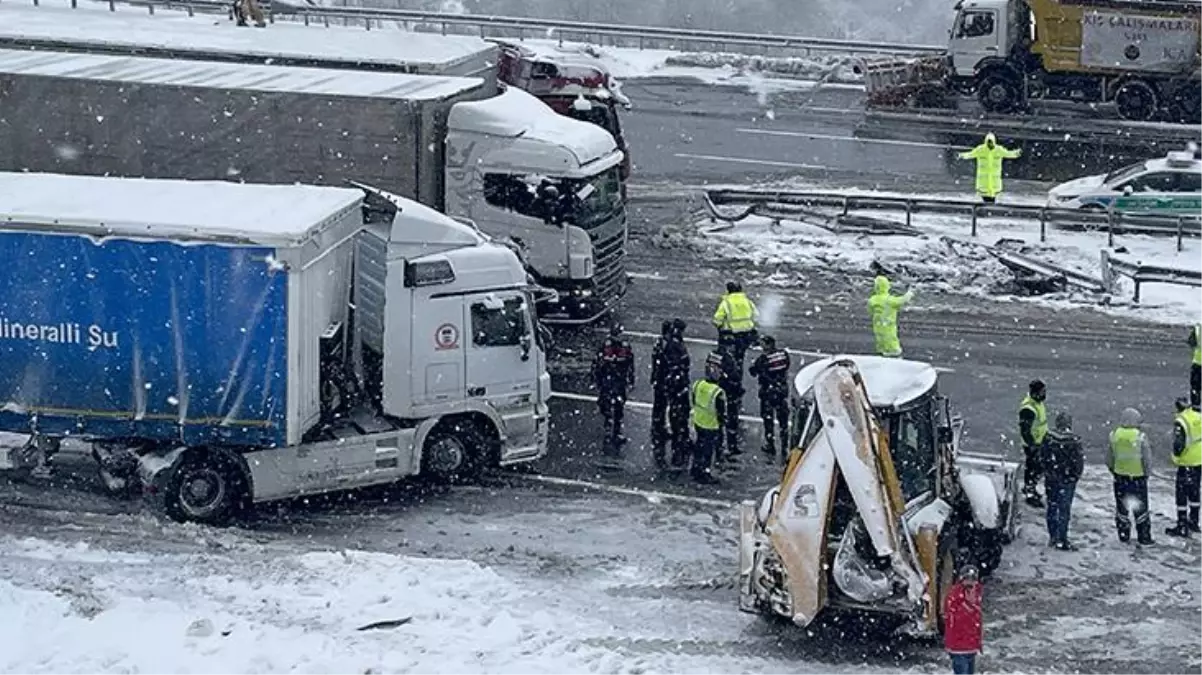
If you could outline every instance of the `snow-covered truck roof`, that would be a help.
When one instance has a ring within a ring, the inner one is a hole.
[[[329,226],[342,221],[350,209],[357,207],[365,195],[359,189],[317,186],[244,184],[220,181],[194,181],[64,175],[60,174],[0,172],[0,230],[70,231],[97,237],[125,237],[143,239],[233,242],[277,248],[299,245]]]
[[[820,373],[833,363],[842,360],[851,360],[860,373],[869,396],[869,402],[876,408],[899,408],[927,393],[937,384],[937,370],[931,365],[924,362],[868,355],[837,355],[815,361],[804,366],[795,377],[794,384],[796,394],[803,397],[812,389],[814,381]]]
[[[404,72],[438,75],[475,75],[484,66],[495,65],[497,46],[470,36],[445,36],[393,30],[366,30],[362,27],[324,27],[279,21],[268,30],[246,30],[223,18],[215,22],[212,14],[189,17],[184,13],[160,9],[153,17],[143,9],[118,5],[116,11],[110,11],[107,3],[81,2],[76,10],[65,0],[41,0],[39,6],[0,4],[0,39],[14,44],[55,43],[87,44],[110,49],[116,46],[164,50],[206,52],[262,58],[313,60],[352,66],[368,63],[387,65]]]
[[[378,72],[338,71],[316,68],[162,59],[140,57],[0,49],[0,74],[34,76],[203,88],[405,100],[442,100],[482,87],[484,83],[480,78],[429,76]]]
[[[530,94],[517,88],[509,87],[500,95],[482,100],[457,103],[451,110],[448,123],[451,129],[521,139],[527,143],[516,143],[504,151],[508,155],[502,160],[494,153],[494,161],[505,162],[524,168],[553,166],[571,160],[582,167],[601,160],[602,164],[588,168],[593,171],[620,163],[622,156],[613,137],[605,130],[598,126],[556,114],[547,104]],[[571,153],[571,158],[554,156],[565,151]]]

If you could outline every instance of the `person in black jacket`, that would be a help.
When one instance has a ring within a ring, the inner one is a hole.
[[[792,361],[786,350],[777,348],[774,337],[764,335],[759,339],[763,350],[750,367],[749,373],[758,380],[759,389],[760,413],[764,430],[764,444],[761,450],[770,457],[776,454],[775,427],[779,422],[780,436],[780,456],[785,457],[788,453],[788,425],[789,421],[788,398],[788,376]]]
[[[706,373],[714,372],[718,377],[718,384],[722,388],[725,400],[724,411],[725,443],[725,453],[719,451],[715,457],[715,464],[724,462],[728,459],[736,457],[742,454],[739,444],[739,426],[742,402],[744,393],[742,368],[731,347],[720,346],[707,355]]]
[[[618,449],[627,439],[621,434],[625,403],[629,388],[633,387],[635,382],[635,370],[633,350],[629,342],[622,338],[622,327],[616,324],[611,327],[609,335],[597,351],[593,366],[594,381],[598,391],[598,404],[605,423],[605,451],[616,453]]]
[[[665,448],[668,438],[672,443],[671,467],[682,468],[688,460],[689,424],[690,406],[689,395],[691,359],[684,342],[684,332],[687,325],[682,319],[663,322],[661,336],[654,347],[651,379],[653,388],[652,433],[654,460],[657,468],[665,468]]]
[[[1048,432],[1044,448],[1043,464],[1045,473],[1047,497],[1046,521],[1049,537],[1049,545],[1060,550],[1072,551],[1077,549],[1067,538],[1076,485],[1082,474],[1084,465],[1083,451],[1080,437],[1072,431],[1072,416],[1062,411],[1056,415],[1054,428]]]

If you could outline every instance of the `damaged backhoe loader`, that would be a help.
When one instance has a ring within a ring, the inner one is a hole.
[[[912,633],[931,634],[941,630],[941,602],[958,565],[971,561],[987,572],[999,565],[1002,546],[1013,537],[1017,464],[998,457],[964,455],[958,449],[960,422],[951,418],[948,400],[937,393],[937,371],[927,363],[870,356],[841,356],[815,362],[802,370],[794,380],[792,450],[779,486],[770,490],[758,504],[748,500],[741,507],[740,570],[740,610],[786,618],[804,628],[822,613],[845,609],[895,617],[897,627]]]

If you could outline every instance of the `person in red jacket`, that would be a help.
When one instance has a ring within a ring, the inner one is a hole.
[[[971,565],[966,565],[961,569],[958,577],[949,590],[944,600],[943,608],[945,648],[951,659],[953,674],[973,674],[975,669],[975,657],[980,652],[982,644],[982,604],[983,586],[979,583],[977,568]]]

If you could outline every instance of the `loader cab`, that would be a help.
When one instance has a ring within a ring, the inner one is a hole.
[[[852,359],[863,378],[869,401],[888,438],[888,444],[904,501],[908,504],[926,500],[942,493],[941,453],[952,451],[954,438],[947,399],[938,394],[936,370],[928,363],[874,356],[836,356],[806,365],[795,378],[792,400],[792,447],[805,448],[822,425],[813,402],[812,385],[814,378],[833,362],[840,359]]]
[[[1019,4],[1000,0],[967,0],[956,4],[957,14],[951,31],[948,49],[955,75],[962,77],[972,77],[988,59],[1003,59],[1008,55],[1010,42],[1015,34],[1015,21],[1012,15],[1012,6]]]

